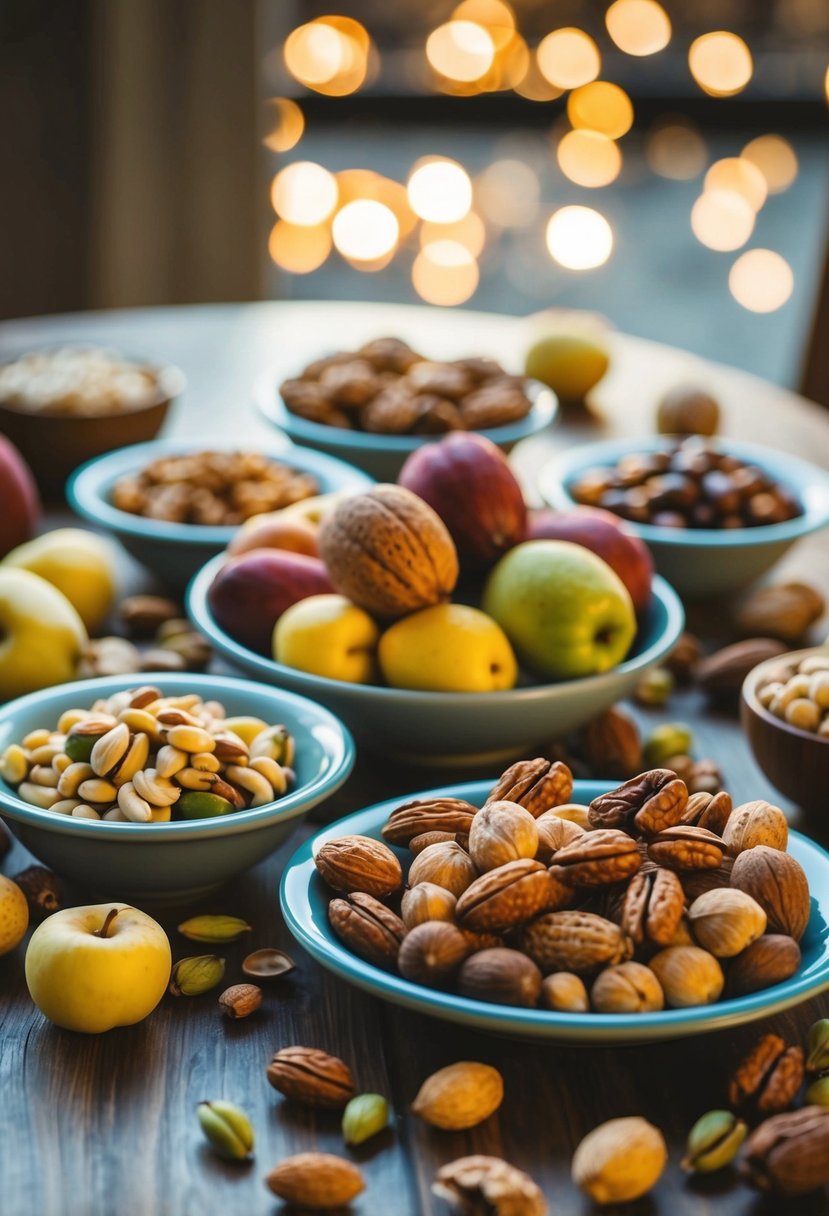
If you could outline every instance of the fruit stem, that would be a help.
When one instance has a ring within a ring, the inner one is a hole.
[[[104,938],[108,938],[110,926],[119,913],[120,909],[114,908],[108,912],[104,921],[100,929],[95,931],[94,935]]]

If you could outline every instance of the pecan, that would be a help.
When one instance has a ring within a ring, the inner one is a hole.
[[[446,1201],[459,1216],[546,1216],[548,1207],[541,1190],[527,1174],[499,1158],[481,1155],[474,1155],[460,1158],[442,1166],[438,1171],[431,1190],[437,1197]]]
[[[573,886],[595,887],[624,880],[640,868],[642,858],[635,841],[624,832],[611,829],[599,830],[585,833],[554,853],[551,874],[562,883]]]
[[[657,868],[648,872],[635,873],[625,891],[620,916],[620,923],[623,929],[638,946],[647,940],[666,947],[671,944],[681,921],[686,898],[676,873],[662,868]]]
[[[619,925],[596,914],[582,911],[554,911],[540,916],[523,928],[520,937],[521,947],[537,964],[545,974],[560,971],[566,971],[583,974],[592,972],[605,965],[619,963],[632,955],[632,944]]]
[[[414,800],[403,804],[393,811],[382,831],[383,838],[393,845],[408,845],[413,838],[427,832],[468,833],[477,808],[463,800],[450,797]]]
[[[741,1112],[761,1116],[782,1112],[790,1106],[803,1080],[805,1069],[803,1048],[796,1046],[788,1047],[780,1036],[770,1033],[763,1036],[738,1066],[729,1083],[728,1098],[730,1105]]]
[[[640,774],[611,791],[594,799],[589,808],[590,823],[597,828],[617,828],[633,834],[637,832],[652,836],[679,821],[688,798],[686,785],[670,769],[654,769]]]
[[[824,1185],[829,1179],[829,1109],[818,1106],[808,1106],[801,1109],[778,1115],[763,1122],[745,1142],[741,1175],[753,1186],[762,1191],[771,1191],[786,1195],[806,1194]]]
[[[356,835],[349,835],[323,843],[314,858],[316,868],[325,882],[335,890],[343,892],[362,891],[375,896],[387,896],[398,890],[403,884],[402,868],[397,858],[390,848],[381,842],[368,837]]]
[[[666,829],[651,839],[648,846],[648,853],[651,859],[659,864],[675,870],[715,869],[722,864],[724,856],[724,848],[722,840],[712,832],[696,827],[681,825]]]
[[[351,1070],[342,1060],[321,1050],[296,1046],[283,1048],[274,1055],[267,1069],[267,1078],[271,1085],[287,1098],[312,1107],[335,1109],[343,1109],[356,1092]]]
[[[541,862],[526,858],[509,862],[480,876],[459,897],[456,907],[457,922],[461,927],[479,931],[499,933],[523,924],[546,909],[566,906],[572,897],[570,889],[554,879]]]
[[[690,826],[697,826],[721,835],[733,808],[733,801],[728,793],[721,791],[716,793],[699,792],[691,794],[682,814],[680,823]]]
[[[526,809],[536,818],[546,811],[570,801],[573,789],[573,776],[568,766],[560,761],[551,762],[546,759],[538,758],[530,761],[519,761],[504,772],[487,798],[487,802],[503,800],[517,803]]]
[[[406,933],[406,927],[398,916],[373,896],[362,892],[355,892],[343,899],[334,899],[328,905],[328,919],[335,933],[356,954],[377,966],[391,968],[396,965],[400,945]]]

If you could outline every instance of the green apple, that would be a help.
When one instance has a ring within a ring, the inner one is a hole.
[[[27,570],[41,577],[61,591],[77,611],[89,631],[94,632],[103,624],[115,600],[114,554],[110,544],[95,533],[79,528],[61,528],[43,534],[15,548],[3,558],[2,565]]]
[[[554,679],[579,678],[610,670],[626,656],[636,633],[636,619],[631,597],[621,580],[603,560],[580,545],[564,541],[540,540],[521,543],[505,555],[492,570],[484,590],[483,607],[503,628],[523,664],[534,671]]]
[[[45,1016],[62,1028],[87,1033],[100,1033],[114,1027],[132,1025],[146,1018],[162,999],[171,974],[171,949],[166,933],[152,917],[122,902],[67,908],[50,915],[32,934],[25,957],[25,974],[32,1000]]]
[[[76,610],[63,594],[43,578],[26,570],[0,567],[0,700],[12,698],[45,687],[73,680],[79,655],[87,641],[86,629]]]
[[[356,683],[373,683],[377,680],[376,657],[379,629],[370,615],[343,596],[336,594],[323,594],[306,597],[284,611],[275,625],[273,637],[273,654],[276,661],[293,668],[335,680]]]
[[[480,610],[463,605],[447,603],[420,610],[396,622],[382,636],[379,647],[380,666],[385,680],[393,687],[420,690],[450,692],[488,692],[513,688],[517,677],[517,662],[508,638],[496,622]]]

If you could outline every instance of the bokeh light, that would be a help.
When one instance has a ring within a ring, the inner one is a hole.
[[[751,312],[768,313],[781,308],[791,296],[794,285],[794,275],[788,263],[780,254],[768,249],[753,249],[741,255],[732,266],[729,275],[729,288],[736,301]]]
[[[566,27],[550,32],[537,47],[537,62],[542,75],[553,85],[562,89],[576,88],[596,79],[601,67],[601,58],[597,45],[589,35],[578,28]]]
[[[557,99],[563,94],[564,90],[552,84],[543,74],[538,63],[537,51],[530,51],[526,70],[520,79],[513,86],[516,93],[525,99],[537,102],[545,102]]]
[[[449,80],[468,83],[477,81],[487,73],[493,64],[495,56],[495,45],[488,30],[477,22],[453,20],[436,28],[429,36],[426,43],[426,56],[432,69]]]
[[[502,51],[510,44],[515,31],[515,17],[511,6],[503,0],[461,0],[452,13],[452,20],[470,22],[486,28],[497,51]]]
[[[594,81],[574,90],[569,96],[567,102],[567,114],[573,127],[584,128],[602,133],[612,139],[621,138],[632,127],[634,116],[633,106],[627,93],[617,85],[606,81]]]
[[[393,211],[384,204],[370,199],[358,199],[348,203],[337,212],[332,225],[333,244],[341,254],[353,262],[376,264],[395,252],[399,236],[399,226]]]
[[[606,218],[595,210],[584,206],[572,205],[561,208],[552,215],[547,224],[545,236],[547,247],[552,258],[561,265],[569,269],[582,270],[595,268],[605,263],[611,254],[613,246],[613,232]]]
[[[534,221],[538,213],[540,202],[540,181],[534,169],[523,161],[510,158],[495,160],[476,179],[474,191],[476,204],[487,221],[501,228],[508,229],[526,227]]]
[[[401,240],[405,239],[417,225],[418,219],[409,205],[405,187],[401,184],[374,171],[360,168],[354,168],[340,171],[335,175],[338,191],[338,199],[340,207],[358,199],[371,199],[382,203],[392,211],[397,219]]]
[[[484,222],[476,212],[470,211],[461,219],[450,224],[438,224],[427,221],[422,224],[419,237],[422,248],[439,241],[446,240],[456,242],[464,246],[473,257],[477,258],[483,250],[486,242],[486,228]]]
[[[708,94],[719,97],[733,96],[745,88],[751,78],[753,70],[752,56],[747,45],[739,36],[727,31],[716,31],[701,36],[692,43],[688,55],[689,67],[696,83]]]
[[[270,256],[275,265],[287,272],[295,274],[306,274],[315,271],[325,262],[331,251],[332,245],[331,235],[328,224],[309,226],[296,225],[279,219],[271,229],[268,245]]]
[[[765,203],[768,191],[765,178],[758,168],[749,160],[738,157],[729,157],[714,162],[707,171],[704,180],[704,190],[722,190],[731,191],[743,197],[755,212],[759,211]]]
[[[622,163],[621,153],[614,141],[603,134],[590,130],[573,130],[566,133],[559,142],[556,151],[557,162],[564,175],[578,185],[594,188],[606,186],[618,177]]]
[[[261,140],[272,152],[281,153],[291,150],[300,140],[304,132],[305,123],[302,111],[297,103],[287,98],[269,98],[265,104],[265,132]]]
[[[742,150],[741,157],[755,165],[764,176],[769,194],[782,193],[792,185],[798,174],[798,160],[793,147],[785,138],[775,134],[768,134],[757,137],[749,142]]]
[[[416,163],[407,181],[407,192],[410,205],[415,214],[422,219],[438,223],[450,223],[461,219],[469,211],[472,201],[472,188],[470,179],[464,168],[455,161],[441,158],[427,158]]]
[[[652,126],[648,132],[645,143],[645,158],[651,170],[660,176],[673,180],[690,180],[699,175],[705,167],[707,156],[706,144],[697,127],[689,120],[677,115],[664,117]]]
[[[607,11],[605,18],[608,33],[619,49],[632,56],[647,56],[664,49],[669,43],[671,36],[671,22],[666,12],[656,0],[616,0]]]
[[[315,226],[327,219],[336,207],[338,199],[337,183],[333,175],[319,164],[307,161],[299,161],[289,165],[276,174],[271,185],[271,199],[274,210],[281,218],[294,225]]]
[[[287,70],[300,83],[313,90],[331,96],[343,96],[358,90],[367,78],[371,41],[365,27],[352,18],[339,16],[325,16],[294,29],[285,40],[283,55]]]
[[[476,260],[465,246],[459,242],[444,239],[430,243],[420,250],[412,265],[412,283],[419,296],[428,303],[443,306],[461,305],[472,296],[479,283],[479,272]]]
[[[744,197],[729,190],[710,190],[703,193],[694,203],[691,214],[691,225],[693,233],[701,243],[712,250],[723,252],[738,249],[750,238],[755,222],[755,212]]]

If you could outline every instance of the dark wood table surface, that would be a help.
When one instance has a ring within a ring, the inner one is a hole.
[[[261,1179],[284,1155],[311,1148],[343,1153],[362,1164],[368,1189],[349,1209],[360,1216],[442,1215],[447,1209],[429,1193],[438,1166],[467,1153],[497,1154],[528,1171],[543,1188],[554,1216],[574,1216],[594,1210],[568,1178],[571,1154],[584,1133],[613,1115],[642,1114],[663,1129],[671,1148],[670,1164],[652,1195],[621,1210],[642,1216],[739,1216],[771,1209],[730,1175],[696,1185],[678,1167],[686,1132],[699,1114],[724,1102],[725,1078],[738,1058],[766,1028],[800,1042],[814,1019],[829,1015],[829,994],[764,1023],[673,1042],[623,1048],[573,1048],[485,1035],[416,1015],[370,998],[329,975],[294,944],[281,920],[277,896],[280,871],[296,847],[316,826],[384,797],[435,786],[462,774],[407,768],[365,754],[344,789],[310,816],[281,850],[195,911],[223,911],[247,917],[254,930],[243,943],[226,948],[229,982],[248,949],[279,945],[297,960],[295,973],[267,987],[263,1011],[237,1024],[220,1017],[214,994],[198,999],[165,998],[147,1022],[94,1037],[67,1033],[49,1024],[33,1007],[24,984],[22,947],[0,960],[0,1215],[5,1216],[193,1216],[216,1213],[269,1213],[280,1209]],[[84,340],[179,363],[190,386],[168,422],[167,433],[255,442],[269,435],[251,405],[251,382],[268,365],[287,375],[319,352],[385,333],[398,333],[439,357],[486,351],[517,367],[526,341],[525,323],[516,318],[385,305],[275,303],[80,315],[11,322],[0,327],[0,360],[33,345]],[[528,484],[546,452],[594,434],[649,432],[660,391],[681,378],[703,379],[723,403],[725,434],[755,439],[829,465],[829,418],[818,407],[753,377],[646,341],[613,335],[613,369],[595,395],[605,422],[569,421],[519,450],[515,460]],[[345,1058],[354,1070],[359,1090],[384,1093],[394,1109],[394,1127],[355,1153],[343,1148],[337,1115],[318,1115],[283,1101],[264,1079],[271,1052],[290,1044],[318,1046]],[[505,1101],[495,1116],[466,1134],[434,1131],[407,1111],[420,1083],[431,1071],[462,1058],[492,1062],[505,1078]],[[668,718],[693,724],[698,754],[718,760],[736,801],[758,796],[781,801],[759,773],[735,718],[711,712],[697,692],[683,692],[664,711],[636,712],[644,726]],[[243,1167],[222,1163],[205,1148],[194,1113],[198,1100],[233,1100],[249,1113],[257,1134],[256,1160]],[[824,537],[802,542],[775,574],[803,577],[829,593],[829,541]],[[824,1194],[779,1204],[773,1210],[805,1216],[829,1211]],[[165,918],[176,958],[199,951],[174,932],[180,914]],[[785,803],[794,823],[829,845],[826,821],[806,823]],[[11,875],[32,860],[18,844],[1,865]],[[125,563],[125,587],[139,586],[145,576]]]

